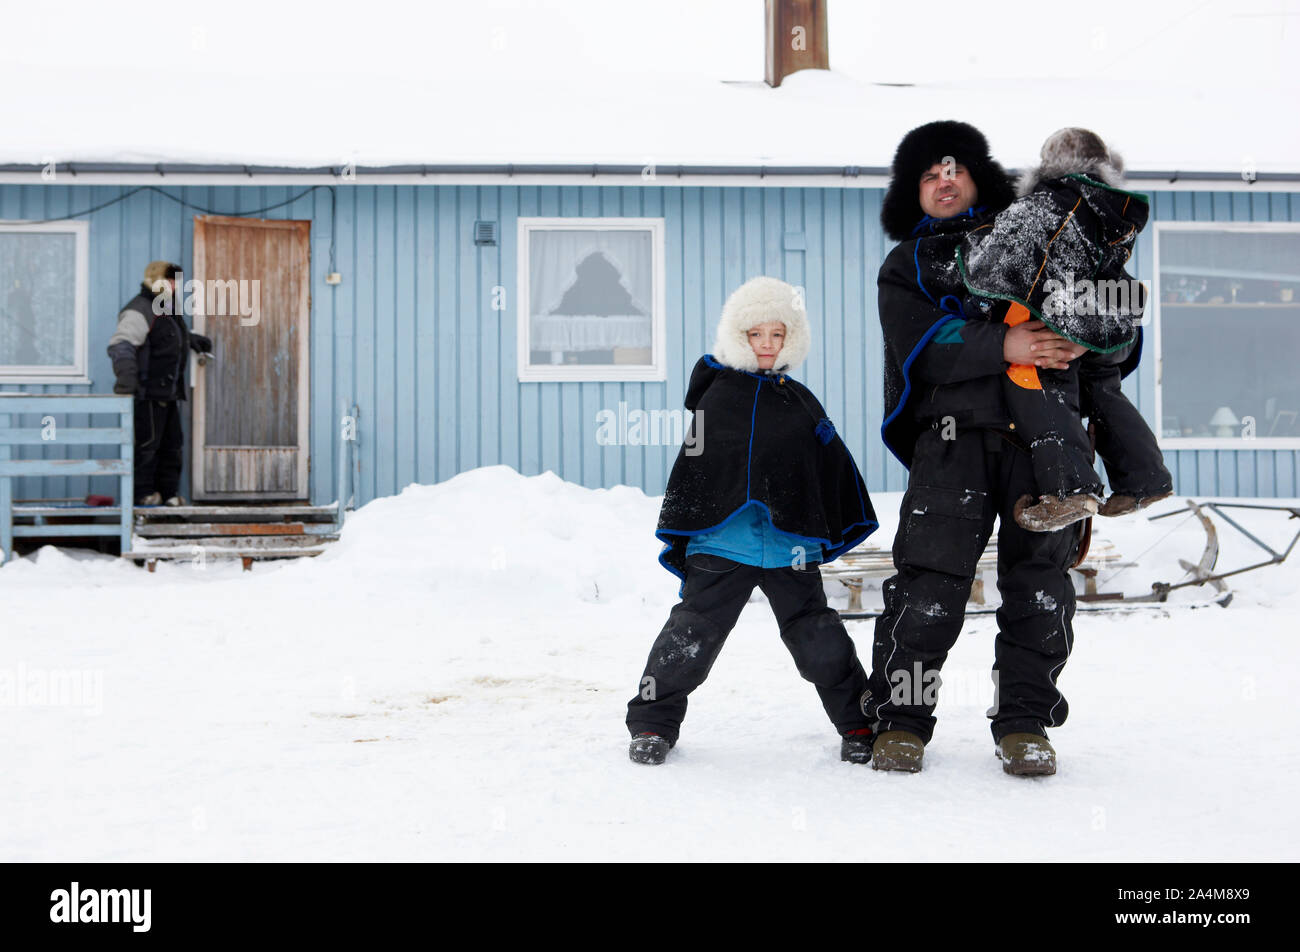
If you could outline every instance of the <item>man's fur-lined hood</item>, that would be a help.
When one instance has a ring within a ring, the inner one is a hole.
[[[780,321],[786,328],[785,341],[773,366],[773,370],[787,370],[801,364],[808,356],[811,345],[810,329],[802,294],[790,284],[772,277],[762,276],[749,280],[734,291],[724,305],[718,327],[713,355],[717,361],[731,368],[755,373],[759,371],[758,358],[749,343],[747,334],[751,328],[769,321]]]
[[[1040,152],[1040,166],[1027,169],[1021,174],[1017,187],[1017,194],[1022,197],[1029,194],[1043,181],[1064,177],[1069,174],[1083,174],[1114,188],[1123,188],[1124,163],[1120,154],[1109,148],[1101,138],[1089,130],[1071,127],[1059,130],[1046,140]]]

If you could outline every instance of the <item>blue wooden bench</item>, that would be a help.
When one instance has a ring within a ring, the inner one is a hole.
[[[133,518],[133,398],[129,396],[2,393],[0,397],[0,563],[12,557],[14,537],[115,535],[120,537],[122,553],[131,549]],[[79,505],[14,502],[14,479],[25,477],[115,476],[119,479],[118,505],[101,507]],[[117,446],[117,458],[19,458],[14,447]],[[17,415],[37,415],[43,420],[58,414],[114,416],[112,426],[67,427],[54,423],[23,429],[14,421]],[[32,518],[31,524],[16,524],[16,519]],[[104,522],[105,517],[117,517],[113,522]]]

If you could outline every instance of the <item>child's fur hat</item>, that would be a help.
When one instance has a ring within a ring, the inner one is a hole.
[[[713,356],[721,363],[731,368],[752,372],[759,372],[758,358],[749,344],[747,333],[751,328],[769,321],[781,321],[786,327],[785,341],[774,364],[774,369],[786,369],[802,363],[808,355],[811,344],[810,329],[802,294],[790,284],[773,277],[761,276],[747,281],[733,292],[724,305],[718,327]]]
[[[1059,130],[1047,138],[1040,151],[1040,166],[1026,170],[1021,176],[1017,190],[1020,197],[1029,194],[1041,181],[1061,177],[1071,173],[1081,173],[1113,187],[1120,187],[1123,178],[1124,164],[1121,156],[1113,150],[1093,131],[1076,127],[1068,127]]]

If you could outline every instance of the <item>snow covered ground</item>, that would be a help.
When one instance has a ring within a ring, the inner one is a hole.
[[[1300,560],[1240,577],[1232,606],[1077,618],[1075,653],[1061,680],[1073,713],[1052,735],[1062,759],[1057,777],[1028,780],[1002,774],[983,713],[991,700],[992,618],[971,618],[945,670],[939,727],[921,775],[893,776],[838,762],[838,739],[782,646],[762,596],[756,593],[705,686],[694,695],[679,745],[662,768],[630,764],[622,718],[651,642],[676,598],[677,582],[655,563],[657,500],[629,487],[595,491],[494,466],[375,501],[353,515],[335,548],[317,560],[259,565],[160,565],[153,575],[115,559],[49,547],[0,569],[0,700],[6,768],[0,774],[0,858],[7,861],[572,859],[661,860],[1300,860],[1300,754],[1293,690],[1300,677]],[[1102,586],[1142,593],[1154,577],[1181,577],[1177,556],[1198,557],[1203,537],[1195,523],[1132,517],[1101,526],[1125,555],[1143,562]],[[1229,529],[1223,529],[1222,568],[1254,559]],[[878,494],[875,503],[887,523],[871,541],[888,545],[898,494]],[[1282,542],[1296,525],[1261,513],[1246,522]],[[871,622],[849,624],[862,655],[869,654]]]

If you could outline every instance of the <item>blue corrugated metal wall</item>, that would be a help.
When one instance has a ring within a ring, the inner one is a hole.
[[[333,500],[340,410],[354,399],[360,408],[361,501],[394,493],[411,482],[433,483],[478,466],[505,463],[529,475],[547,470],[591,487],[631,484],[659,494],[677,448],[597,445],[597,413],[603,408],[677,409],[693,361],[711,345],[714,322],[728,291],[754,274],[769,273],[805,287],[815,335],[813,353],[801,376],[820,397],[858,459],[871,490],[901,490],[905,474],[879,442],[881,345],[875,300],[875,274],[888,244],[878,226],[879,189],[804,188],[545,186],[399,186],[338,185],[333,224],[329,189],[319,189],[259,217],[312,220],[312,501]],[[666,225],[668,380],[664,383],[519,383],[516,378],[516,219],[521,216],[664,217]],[[112,376],[105,350],[119,306],[135,292],[143,265],[156,257],[191,265],[194,211],[154,192],[141,192],[90,215],[90,386],[0,385],[0,391],[110,392]],[[1168,454],[1180,494],[1296,496],[1300,452],[1188,450]],[[1258,192],[1155,192],[1152,199],[1155,220],[1300,221],[1300,195]],[[60,216],[120,197],[128,188],[59,185],[0,186],[0,219],[40,219]],[[301,187],[170,187],[167,192],[218,214],[243,215],[293,198]],[[75,497],[113,489],[84,477],[20,483],[20,497]],[[1153,416],[1154,360],[1147,359],[1126,388],[1149,419]],[[1152,229],[1140,237],[1134,260],[1138,277],[1151,280]],[[498,247],[475,247],[472,232],[475,220],[498,221]],[[333,226],[335,266],[344,279],[338,288],[325,284]],[[499,284],[507,291],[507,310],[492,311],[492,289]],[[786,233],[803,234],[804,250],[785,250]]]

